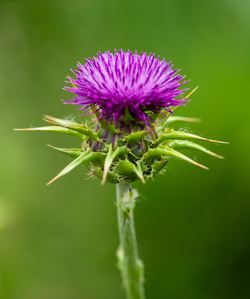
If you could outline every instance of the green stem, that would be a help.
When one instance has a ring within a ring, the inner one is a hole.
[[[127,299],[145,299],[143,284],[143,263],[139,258],[136,238],[133,213],[135,206],[135,199],[137,196],[136,190],[131,190],[131,184],[124,183],[116,184],[117,188],[117,203],[118,221],[120,244],[117,254],[118,258],[118,265],[121,272],[122,277],[124,286],[126,290]]]

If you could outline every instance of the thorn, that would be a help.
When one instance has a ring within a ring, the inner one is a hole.
[[[102,182],[101,180],[101,185],[104,185],[106,180],[107,174],[107,172],[104,172],[103,175]]]
[[[211,155],[215,157],[220,159],[224,159],[224,157],[216,154],[215,153],[211,153]]]
[[[46,119],[53,120],[54,120],[54,117],[49,116],[47,115],[42,116]]]
[[[77,88],[75,84],[73,82],[71,78],[69,78],[70,81],[73,86],[73,87]],[[70,76],[68,75],[67,75],[68,77]]]
[[[199,86],[198,86],[193,90],[185,97],[184,96],[184,100],[188,98],[197,90]]]
[[[197,118],[188,118],[187,121],[190,122],[195,122],[200,123],[203,121],[201,119]]]
[[[34,129],[32,128],[26,128],[24,129],[14,129],[12,130],[19,131],[29,131]]]
[[[144,177],[142,177],[140,178],[143,184],[146,184]]]
[[[194,161],[193,160],[193,164],[202,168],[206,170],[209,170],[209,168],[205,166]]]
[[[49,119],[43,118],[43,120],[52,124],[59,125],[58,123]],[[61,126],[62,126],[62,125],[61,124]]]
[[[228,142],[218,141],[216,140],[206,139],[204,138],[203,140],[215,143],[228,144],[230,143]]]
[[[46,184],[46,186],[50,185],[52,183],[57,179],[60,177],[58,175],[55,177],[50,181]]]

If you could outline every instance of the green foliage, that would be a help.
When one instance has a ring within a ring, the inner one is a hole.
[[[149,131],[139,131],[132,133],[128,135],[124,138],[124,141],[126,141],[131,144],[134,145],[132,144],[136,144],[141,140],[142,140],[148,135]]]
[[[45,120],[56,125],[52,127],[46,127],[27,129],[23,130],[34,130],[56,132],[76,136],[82,140],[82,148],[66,149],[51,147],[76,159],[67,166],[53,179],[48,184],[52,183],[58,178],[66,174],[80,164],[84,164],[90,171],[90,176],[94,176],[100,178],[103,185],[105,182],[116,183],[130,183],[139,179],[144,183],[148,179],[153,177],[164,169],[171,157],[173,157],[188,162],[205,169],[209,169],[205,166],[200,164],[181,153],[176,149],[191,149],[200,151],[218,158],[223,158],[199,145],[189,141],[187,139],[199,140],[220,143],[224,142],[208,139],[192,134],[168,128],[168,125],[181,121],[198,121],[195,119],[170,116],[160,125],[150,131],[145,128],[141,129],[142,123],[138,123],[134,121],[125,122],[121,121],[115,126],[106,124],[106,129],[102,123],[104,120],[98,120],[99,124],[93,130],[87,125],[80,124],[74,121],[66,120],[45,116]],[[133,128],[133,132],[128,134],[129,128]],[[102,131],[100,134],[100,126]]]
[[[100,141],[99,140],[97,133],[96,133],[87,126],[86,125],[77,123],[73,121],[68,120],[64,120],[56,118],[51,117],[49,116],[45,116],[44,119],[45,121],[50,122],[59,126],[60,126],[71,129],[72,130],[80,133],[87,137],[88,137],[96,141]]]

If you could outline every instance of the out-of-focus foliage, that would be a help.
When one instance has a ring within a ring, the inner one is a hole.
[[[136,227],[141,256],[145,264],[146,290],[147,298],[244,299],[250,297],[250,241],[249,136],[250,24],[250,4],[248,0],[173,1],[158,0],[154,1],[78,0],[70,1],[62,0],[14,1],[0,0],[0,90],[1,112],[0,122],[1,142],[0,203],[0,297],[4,299],[81,299],[125,298],[120,286],[121,281],[116,266],[115,253],[118,243],[114,186],[107,184],[101,188],[99,180],[86,180],[88,171],[81,167],[47,187],[46,183],[70,162],[70,158],[59,154],[45,145],[50,144],[58,147],[77,146],[73,138],[38,132],[13,132],[13,128],[43,125],[42,116],[46,114],[61,118],[78,116],[78,112],[71,105],[63,105],[59,100],[71,98],[70,94],[62,90],[66,76],[79,60],[83,64],[85,57],[94,56],[97,51],[117,48],[153,52],[170,61],[193,81],[187,84],[192,89],[199,85],[189,104],[176,110],[176,115],[202,118],[203,123],[189,125],[189,131],[215,139],[229,141],[230,145],[209,144],[209,149],[227,158],[221,161],[195,152],[190,157],[209,167],[209,172],[172,159],[165,175],[156,177],[155,182],[148,182],[145,186],[138,182],[133,185],[146,197],[136,207]]]

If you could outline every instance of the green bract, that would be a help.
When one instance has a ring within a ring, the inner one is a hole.
[[[199,140],[220,143],[226,143],[208,139],[182,131],[176,131],[172,128],[175,122],[196,122],[200,120],[196,119],[170,116],[162,121],[162,117],[160,113],[155,119],[155,125],[149,130],[145,124],[126,117],[115,125],[107,124],[101,119],[89,124],[78,123],[74,121],[66,120],[45,116],[44,120],[52,124],[52,126],[24,129],[19,130],[34,131],[44,131],[60,133],[74,136],[80,139],[79,148],[58,148],[51,146],[53,148],[74,158],[74,160],[68,165],[53,179],[47,184],[50,184],[58,178],[66,174],[80,164],[84,164],[89,170],[91,176],[100,178],[104,184],[106,182],[117,184],[118,183],[130,183],[139,179],[144,183],[150,178],[152,178],[157,174],[163,172],[170,158],[174,157],[191,163],[208,170],[208,168],[196,162],[178,151],[182,149],[191,149],[201,151],[218,158],[222,157],[189,140]],[[91,124],[95,125],[91,129]]]

